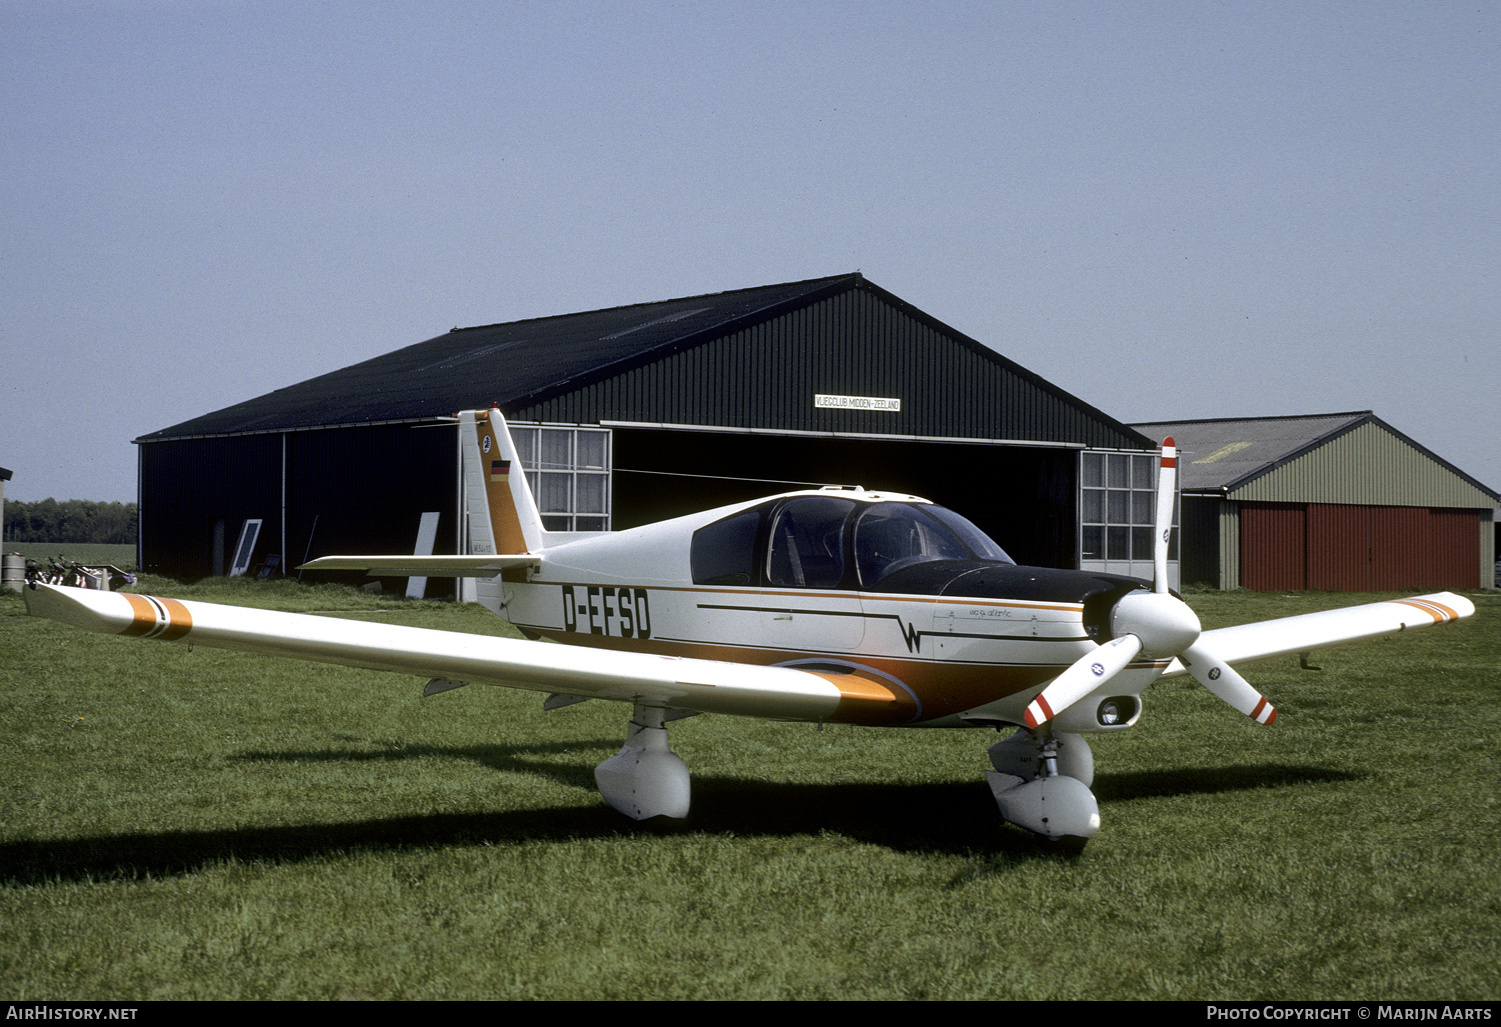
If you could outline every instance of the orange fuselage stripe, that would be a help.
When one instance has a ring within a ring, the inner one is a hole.
[[[889,601],[944,605],[956,607],[986,607],[1031,610],[1047,610],[1078,613],[1082,608],[1083,603],[1059,603],[913,594],[848,591],[833,591],[818,589],[791,589],[759,588],[752,591],[721,589],[696,586],[657,585],[637,586],[609,583],[555,580],[532,577],[520,583],[536,586],[587,588],[646,588],[652,592],[672,592],[749,600],[763,600],[769,598],[785,598],[859,600],[870,602],[885,602]]]

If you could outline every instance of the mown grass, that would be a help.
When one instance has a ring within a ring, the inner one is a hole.
[[[1289,658],[1248,668],[1281,711],[1273,728],[1259,728],[1185,681],[1156,685],[1137,729],[1095,741],[1103,830],[1079,859],[1064,859],[999,821],[981,776],[990,733],[828,728],[705,716],[673,724],[673,746],[694,771],[694,814],[685,822],[633,824],[607,808],[593,788],[592,767],[620,747],[628,708],[594,701],[543,715],[539,695],[473,687],[421,700],[422,680],[175,645],[94,636],[24,616],[19,598],[0,594],[0,993],[9,998],[852,998],[1495,999],[1501,990],[1501,837],[1495,752],[1501,705],[1501,599],[1487,592],[1472,622],[1317,654],[1310,672]],[[504,635],[510,628],[476,608],[369,596],[357,590],[240,581],[181,586],[146,580],[144,591]],[[1190,598],[1208,627],[1346,604],[1371,597],[1200,593]]]
[[[132,544],[7,542],[1,547],[5,553],[14,553],[38,561],[44,565],[49,558],[61,558],[88,565],[113,565],[122,570],[131,571],[136,567],[136,547]]]

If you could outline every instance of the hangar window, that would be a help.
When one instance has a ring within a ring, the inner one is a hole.
[[[1081,566],[1102,563],[1151,563],[1153,556],[1157,468],[1157,458],[1145,454],[1085,452],[1081,455],[1080,492],[1080,520]],[[1177,535],[1174,531],[1169,560],[1177,560]],[[1175,500],[1173,523],[1177,525],[1178,513]]]
[[[604,531],[610,529],[610,432],[606,429],[575,427],[511,425],[511,434],[541,515],[544,529],[551,531]]]

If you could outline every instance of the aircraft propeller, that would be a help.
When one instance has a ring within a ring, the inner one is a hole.
[[[1136,590],[1118,600],[1107,621],[1113,638],[1083,656],[1052,681],[1028,706],[1025,716],[1026,727],[1035,730],[1110,680],[1139,656],[1151,659],[1178,658],[1192,677],[1232,707],[1262,724],[1272,724],[1277,712],[1237,671],[1200,644],[1201,624],[1189,605],[1170,593],[1167,584],[1167,565],[1176,477],[1176,446],[1171,436],[1163,441],[1159,471],[1154,530],[1154,578],[1152,591]]]

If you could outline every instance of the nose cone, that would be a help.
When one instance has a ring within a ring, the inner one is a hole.
[[[1116,637],[1126,634],[1135,634],[1143,642],[1142,655],[1152,659],[1175,656],[1195,643],[1201,632],[1201,625],[1195,613],[1181,600],[1169,594],[1140,591],[1127,594],[1116,603],[1110,619],[1111,634]]]

